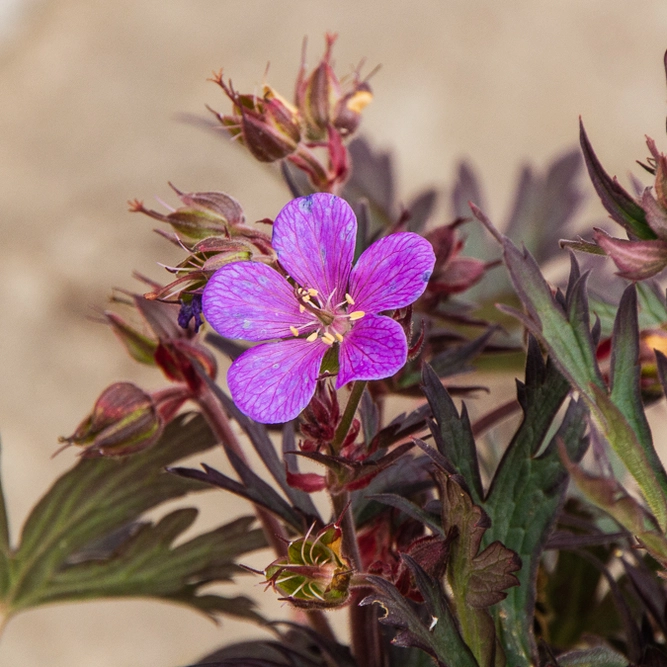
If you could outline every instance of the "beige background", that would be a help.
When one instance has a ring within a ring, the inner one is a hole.
[[[667,46],[667,2],[663,0],[329,0],[113,0],[55,0],[20,4],[0,0],[0,269],[2,328],[0,347],[0,428],[3,439],[3,475],[15,536],[30,507],[74,457],[72,450],[50,460],[58,435],[71,432],[104,386],[117,379],[133,379],[150,388],[161,385],[158,375],[131,365],[106,329],[90,319],[104,305],[112,285],[132,288],[132,269],[161,278],[157,261],[174,261],[174,252],[151,232],[151,221],[127,213],[126,200],[137,196],[152,204],[154,195],[172,201],[167,180],[186,190],[222,189],[242,201],[251,220],[274,215],[287,198],[272,169],[253,163],[232,145],[174,120],[178,113],[202,113],[205,102],[223,111],[228,107],[218,89],[205,78],[221,66],[239,89],[253,91],[261,85],[267,60],[271,85],[290,96],[304,34],[310,38],[309,63],[317,61],[326,30],[341,33],[334,56],[340,71],[348,71],[365,55],[369,66],[383,65],[372,81],[376,97],[364,118],[364,130],[378,145],[396,151],[401,192],[406,200],[426,183],[447,189],[458,159],[467,155],[483,174],[491,216],[500,217],[506,208],[521,159],[540,165],[577,141],[577,116],[582,115],[597,152],[610,171],[624,177],[634,160],[646,157],[643,134],[654,136],[665,151],[665,87],[662,55]],[[226,622],[219,629],[188,610],[139,600],[56,606],[26,613],[10,623],[0,644],[0,667],[177,667],[253,628]],[[211,527],[229,508],[229,501],[213,493],[207,498],[200,527]],[[600,210],[592,203],[588,215],[600,218]]]

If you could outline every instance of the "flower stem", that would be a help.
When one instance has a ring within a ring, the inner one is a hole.
[[[354,384],[344,412],[340,422],[336,430],[332,444],[334,455],[338,452],[348,433],[352,424],[358,406],[366,386],[366,381],[356,381]]]

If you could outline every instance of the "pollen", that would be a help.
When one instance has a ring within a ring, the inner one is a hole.
[[[355,311],[351,312],[348,316],[351,321],[355,321],[364,317],[365,313],[364,311]]]
[[[318,295],[318,291],[317,290],[313,288],[309,288],[307,291],[308,295],[311,296],[316,296]]]
[[[372,101],[373,97],[369,91],[363,90],[359,90],[349,98],[345,106],[351,111],[357,113],[361,113],[366,106]]]
[[[299,335],[299,332],[297,328],[293,326],[290,326],[289,328],[291,333],[296,337]]]
[[[353,299],[349,293],[346,293],[345,296],[345,301],[350,305],[354,305],[355,303],[354,299]]]
[[[322,336],[322,341],[328,345],[332,345],[335,341],[335,339],[329,332],[325,332]]]
[[[303,304],[299,304],[299,312],[301,313],[305,312],[306,309],[304,305]]]
[[[335,332],[335,337],[339,343],[343,341],[343,335],[338,332]]]
[[[305,339],[309,342],[313,342],[317,339],[318,335],[318,334],[316,331],[312,333]]]

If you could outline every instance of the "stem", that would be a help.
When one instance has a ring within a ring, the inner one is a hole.
[[[359,602],[368,594],[369,590],[362,588],[353,590],[349,616],[351,644],[351,649],[357,663],[366,667],[386,667],[386,662],[377,619],[378,611],[375,605],[360,607]],[[342,537],[342,551],[344,556],[350,560],[355,572],[362,572],[363,565],[356,534],[356,528],[348,490],[331,497],[335,516],[340,518]],[[332,446],[334,454],[339,451],[349,431],[365,388],[367,381],[355,381],[341,420],[336,430]]]
[[[364,390],[366,386],[366,381],[355,381],[347,404],[341,420],[336,430],[332,444],[333,453],[337,454],[349,431],[351,426]]]
[[[228,417],[220,403],[206,385],[203,383],[196,400],[203,414],[214,433],[219,439],[224,448],[233,451],[247,465],[247,460],[241,446],[232,429]],[[253,505],[255,513],[265,533],[267,540],[278,557],[283,557],[287,555],[287,534],[283,527],[278,521],[275,516],[263,507],[257,505]]]
[[[247,465],[247,460],[241,446],[232,429],[227,415],[217,398],[204,382],[202,386],[196,400],[209,425],[225,449],[229,448]],[[267,540],[279,558],[287,556],[288,537],[284,528],[273,514],[263,507],[253,504],[253,508],[266,536]],[[315,610],[309,610],[307,616],[311,627],[320,634],[328,639],[335,640],[335,636],[327,619],[323,612]]]

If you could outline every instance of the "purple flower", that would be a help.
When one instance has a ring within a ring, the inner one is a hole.
[[[308,404],[314,393],[324,355],[333,346],[337,346],[339,367],[336,388],[355,380],[375,380],[391,376],[405,364],[407,356],[407,340],[401,324],[380,312],[408,306],[424,292],[436,260],[430,242],[415,233],[396,233],[380,239],[369,247],[352,268],[358,222],[345,200],[329,194],[314,194],[288,202],[274,221],[272,243],[280,263],[291,280],[262,262],[242,261],[222,266],[210,279],[203,293],[203,310],[207,321],[224,337],[253,341],[270,341],[247,350],[232,365],[228,374],[228,385],[235,403],[245,414],[262,423],[285,422],[297,416]]]

